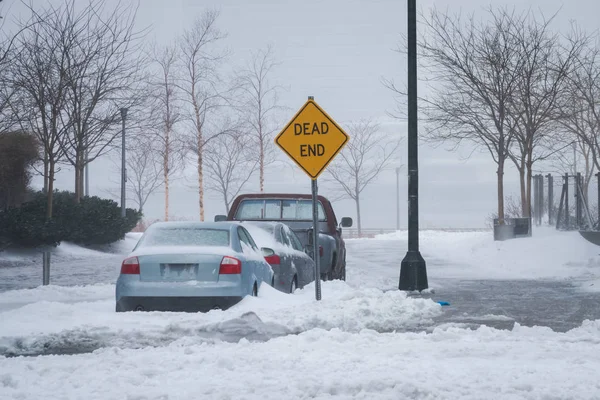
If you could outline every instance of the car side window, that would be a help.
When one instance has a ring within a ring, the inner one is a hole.
[[[238,234],[240,238],[240,240],[248,246],[256,251],[258,251],[258,247],[257,246],[251,237],[248,233],[243,227],[239,227],[238,230]]]
[[[289,246],[291,245],[289,239],[286,234],[282,227],[281,226],[278,230],[278,233],[281,239],[281,243],[282,243],[287,246]]]
[[[290,230],[286,233],[288,233],[292,246],[295,250],[299,251],[303,251],[302,245],[299,239],[293,231]]]

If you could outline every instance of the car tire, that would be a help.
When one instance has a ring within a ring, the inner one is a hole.
[[[340,279],[343,281],[346,281],[346,265],[344,262],[343,266]]]
[[[334,252],[332,262],[329,273],[328,274],[328,280],[342,279],[341,278],[341,274],[337,274],[335,269],[337,262],[337,256]]]
[[[256,297],[258,296],[258,287],[256,281],[253,286],[252,292],[251,296]]]
[[[298,287],[297,282],[297,276],[294,276],[291,283],[290,288],[290,294],[293,294]]]

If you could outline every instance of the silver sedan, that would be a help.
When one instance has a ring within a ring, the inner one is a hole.
[[[225,309],[238,302],[247,295],[257,296],[262,284],[273,284],[273,272],[265,257],[274,255],[273,249],[260,249],[246,229],[240,223],[163,222],[154,224],[148,228],[133,251],[123,262],[116,286],[116,312],[150,310],[167,311],[206,311],[216,308]]]
[[[267,247],[273,250],[275,254],[265,258],[272,268],[274,273],[274,287],[277,289],[286,293],[293,293],[296,288],[301,288],[314,280],[315,272],[315,266],[314,262],[303,247],[300,240],[292,230],[285,224],[276,222],[261,222],[250,221],[242,223],[261,247]]]

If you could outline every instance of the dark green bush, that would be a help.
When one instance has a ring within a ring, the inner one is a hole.
[[[68,235],[65,240],[86,245],[106,244],[111,243],[124,238],[125,234],[133,229],[141,218],[140,213],[132,209],[126,209],[126,219],[121,218],[121,213],[120,206],[112,200],[95,197],[83,197],[79,205],[71,210],[71,217],[73,221],[77,221],[76,225],[70,227]]]
[[[72,192],[58,192],[54,193],[53,208],[53,218],[47,222],[45,217],[47,204],[45,195],[39,192],[34,195],[32,200],[16,208],[10,208],[0,213],[0,249],[9,245],[25,247],[36,247],[46,245],[56,246],[62,241],[69,241],[80,244],[87,245],[107,244],[122,239],[126,233],[132,230],[141,218],[141,213],[132,209],[127,209],[126,218],[121,218],[119,205],[115,201],[93,197],[83,197],[78,205]]]

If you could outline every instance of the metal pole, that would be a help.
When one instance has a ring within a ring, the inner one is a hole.
[[[553,178],[551,174],[547,174],[548,182],[548,221],[549,225],[553,225]]]
[[[43,285],[49,285],[50,279],[50,271],[51,257],[51,253],[48,251],[44,251],[43,254]]]
[[[576,203],[576,217],[577,229],[581,229],[583,217],[583,205],[582,207],[583,201],[581,188],[582,178],[581,173],[576,173],[575,181],[576,189],[575,187]]]
[[[561,195],[556,222],[556,230],[560,229],[560,223],[563,210],[563,206],[566,195],[566,189],[567,185],[563,184]]]
[[[408,251],[401,264],[399,284],[399,289],[410,291],[416,290],[421,291],[428,288],[426,264],[419,250],[419,226],[418,203],[418,118],[417,95],[417,33],[416,0],[408,0],[408,44],[408,143],[408,198],[409,202],[408,219]]]
[[[533,205],[534,203],[533,212],[533,221],[534,221],[536,225],[538,225],[539,207],[539,182],[538,175],[533,175],[532,179],[533,189]]]
[[[321,300],[321,287],[320,274],[321,276],[320,268],[318,234],[319,234],[318,219],[318,208],[317,204],[318,198],[318,189],[317,178],[312,181],[312,195],[313,217],[313,254],[315,265],[315,296],[317,301]]]
[[[83,125],[83,130],[85,137],[85,158],[84,175],[85,185],[84,192],[84,196],[89,196],[89,166],[88,162],[89,158],[89,138],[87,130],[87,124],[85,121]]]
[[[88,162],[89,154],[87,149],[86,148],[85,155],[85,166],[84,175],[85,183],[84,196],[89,196],[89,166]]]
[[[573,151],[573,169],[572,173],[575,175],[576,174],[577,166],[577,161],[576,146],[576,142],[574,142],[572,143]]]
[[[400,172],[401,168],[397,166],[396,171],[396,201],[397,215],[396,226],[396,230],[400,231]]]
[[[539,225],[542,225],[543,221],[544,211],[544,178],[542,174],[539,174],[539,204],[540,212],[539,221]]]
[[[126,119],[128,108],[121,108],[120,110],[122,118],[122,154],[121,177],[121,217],[125,219],[126,213],[126,148],[125,129]]]
[[[317,179],[313,179],[311,186],[312,192],[313,230],[312,234],[313,238],[313,255],[315,266],[315,297],[317,301],[321,301],[321,282],[320,277],[321,273],[320,268],[319,245],[318,240],[319,234],[318,201],[318,184]],[[309,96],[308,99],[310,100],[314,100],[314,96]]]
[[[597,174],[596,172],[597,182],[597,197],[598,205],[597,203],[598,211],[598,228],[600,231],[600,172],[598,172]]]
[[[564,210],[565,214],[565,229],[568,230],[570,225],[570,220],[569,199],[569,177],[568,173],[564,175],[564,181],[565,187],[564,191],[565,195],[565,200],[564,204],[565,204]]]

